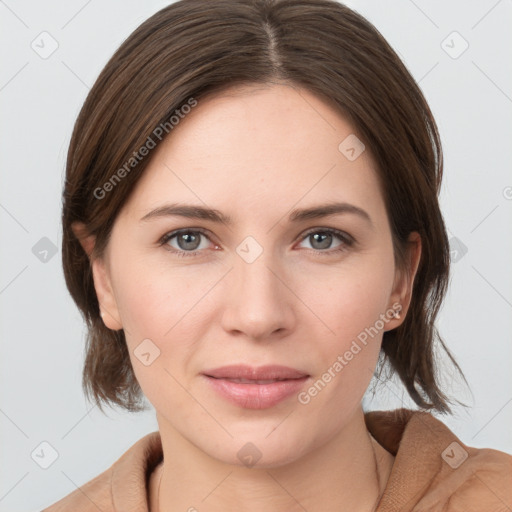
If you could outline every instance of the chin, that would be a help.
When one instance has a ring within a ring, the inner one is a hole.
[[[289,429],[284,429],[278,434],[278,429],[284,426],[282,425],[272,432],[275,427],[275,422],[273,427],[269,429],[253,428],[253,435],[247,431],[242,435],[238,435],[230,430],[234,437],[228,439],[227,436],[213,445],[203,445],[198,447],[206,454],[226,464],[255,469],[267,469],[281,467],[294,462],[305,454],[309,445],[306,439],[307,435],[291,434]]]

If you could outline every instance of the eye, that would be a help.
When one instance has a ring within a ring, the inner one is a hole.
[[[166,250],[174,253],[180,257],[191,257],[200,256],[202,251],[208,248],[208,242],[202,243],[202,238],[211,242],[211,240],[204,230],[187,228],[165,234],[159,241],[159,245],[166,246]],[[331,228],[314,228],[307,233],[301,238],[302,242],[309,240],[312,245],[311,249],[315,252],[324,255],[331,255],[339,252],[348,250],[355,243],[355,239],[346,233],[342,231]],[[331,248],[334,239],[336,239],[340,242],[333,250],[326,250]],[[218,248],[216,244],[213,247]]]
[[[320,253],[328,255],[330,254],[348,250],[355,242],[354,238],[342,231],[331,228],[315,228],[309,231],[302,239],[304,241],[309,240],[313,250]],[[340,242],[334,249],[327,251],[325,250],[331,248],[334,239],[338,239]]]
[[[201,244],[201,239],[210,240],[206,233],[201,230],[195,229],[183,229],[165,234],[158,243],[163,246],[167,244],[170,251],[176,253],[176,255],[181,257],[198,256],[201,250],[208,248],[208,244]],[[177,245],[171,245],[171,240]]]

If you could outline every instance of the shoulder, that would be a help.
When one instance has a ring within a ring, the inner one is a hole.
[[[105,512],[113,510],[112,505],[111,484],[113,467],[111,467],[88,482],[79,487],[66,496],[47,508],[43,509],[42,512],[68,512],[72,510],[83,512],[97,512],[101,510]]]
[[[500,451],[486,448],[480,449],[465,445],[444,423],[427,412],[400,409],[393,411],[375,411],[366,415],[367,427],[378,441],[395,456],[394,464],[378,511],[398,510],[409,511],[477,512],[490,511],[512,511],[512,456]]]
[[[148,476],[161,459],[162,453],[160,435],[158,431],[146,435],[134,444],[106,470],[88,482],[82,485],[60,500],[41,512],[61,512],[73,510],[78,512],[113,512],[118,509],[128,512],[143,512],[145,507],[147,508],[147,484]]]
[[[484,510],[495,511],[512,511],[512,456],[497,450],[472,448],[459,442],[446,450],[442,455],[444,464],[439,472],[433,480],[429,489],[420,502],[420,507],[444,506],[449,511],[480,512]]]

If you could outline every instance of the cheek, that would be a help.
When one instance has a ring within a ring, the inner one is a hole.
[[[138,276],[134,279],[124,280],[119,289],[118,302],[133,370],[136,378],[144,394],[155,408],[165,410],[171,402],[173,408],[186,409],[186,405],[190,399],[179,384],[183,382],[183,373],[186,372],[194,344],[193,335],[186,330],[194,309],[188,313],[194,288],[180,279],[163,276],[161,272],[146,268],[130,275]]]
[[[186,268],[166,267],[160,264],[150,266],[142,261],[139,265],[135,264],[123,267],[118,267],[115,277],[116,299],[123,324],[132,336],[154,337],[161,340],[167,338],[173,330],[179,329],[181,319],[189,319],[187,312],[193,310],[204,294],[207,284],[205,277],[193,272]]]
[[[389,310],[389,300],[392,290],[394,271],[392,256],[383,261],[382,255],[373,255],[360,260],[353,259],[354,264],[330,275],[323,293],[308,294],[311,299],[311,310],[317,313],[322,322],[317,322],[316,337],[319,341],[318,351],[321,356],[322,372],[330,371],[332,381],[343,382],[344,392],[352,388],[356,391],[366,387],[371,378],[379,355],[383,332],[391,318],[390,314],[386,315]],[[311,281],[309,277],[304,286],[311,287]],[[329,381],[329,374],[324,378]],[[339,386],[335,384],[332,391]],[[336,374],[335,380],[331,375]]]
[[[353,266],[332,274],[322,281],[326,283],[322,291],[311,292],[311,282],[321,283],[320,279],[309,279],[303,283],[303,294],[311,299],[311,309],[323,321],[327,335],[333,339],[347,340],[356,337],[361,332],[375,324],[381,314],[387,311],[392,290],[393,274],[393,266],[383,267],[377,264],[357,267]]]
[[[207,314],[208,300],[203,300],[207,291],[213,286],[210,277],[193,271],[192,267],[186,268],[164,268],[156,266],[150,268],[145,264],[137,268],[134,264],[129,268],[118,266],[114,278],[118,308],[124,328],[127,345],[136,377],[144,392],[152,402],[165,390],[168,394],[170,387],[180,392],[172,376],[182,381],[189,367],[189,362],[202,338]],[[134,276],[128,279],[124,276]]]

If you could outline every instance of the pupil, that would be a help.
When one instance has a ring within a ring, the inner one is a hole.
[[[199,238],[199,237],[189,233],[184,233],[183,235],[182,233],[180,240],[184,240],[184,248],[180,242],[179,246],[180,245],[182,249],[190,249],[194,250],[197,246],[197,242]],[[192,246],[188,245],[192,243]]]
[[[331,241],[332,235],[327,233],[324,233],[320,234],[316,234],[312,235],[315,240],[315,242],[320,241],[320,247],[315,247],[320,249],[324,249],[329,247]],[[327,243],[324,242],[327,240]]]

